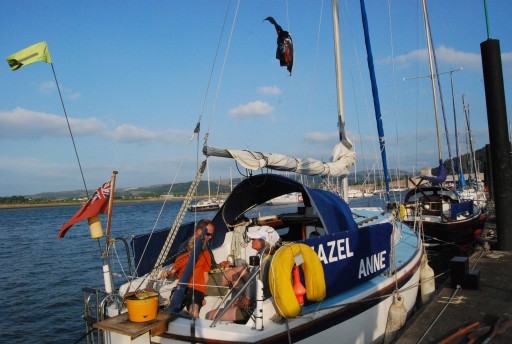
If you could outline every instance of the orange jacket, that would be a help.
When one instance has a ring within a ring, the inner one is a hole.
[[[189,282],[188,287],[193,288],[201,292],[206,293],[206,275],[211,269],[211,256],[209,252],[203,250],[196,259],[196,262],[192,276]],[[183,274],[184,269],[188,262],[190,254],[191,253],[187,252],[177,257],[175,262],[173,268],[177,273],[177,277],[180,278]]]

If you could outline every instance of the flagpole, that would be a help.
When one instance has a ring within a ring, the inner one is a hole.
[[[119,172],[114,170],[113,172],[111,189],[109,201],[108,212],[107,222],[106,239],[106,252],[108,249],[109,239],[111,224],[112,209],[114,198],[114,192],[115,188],[116,176]]]
[[[80,171],[84,185],[86,194],[86,197],[89,198],[88,191],[86,184],[85,179],[80,161],[76,146],[74,139],[69,121],[67,114],[66,108],[65,108],[62,95],[60,89],[53,64],[54,63],[50,63],[58,91],[62,106],[65,116],[67,124],[70,134],[78,163]]]

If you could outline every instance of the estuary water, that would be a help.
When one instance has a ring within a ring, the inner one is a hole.
[[[65,237],[59,240],[57,238],[61,225],[67,222],[78,210],[79,206],[7,209],[0,210],[0,308],[2,312],[0,319],[0,341],[4,343],[75,343],[84,333],[82,287],[103,288],[101,252],[99,243],[104,250],[105,238],[91,239],[86,221],[78,223],[69,229]],[[164,208],[162,202],[120,203],[114,205],[111,226],[110,237],[120,237],[148,232],[153,228],[159,229],[171,226],[181,205],[181,201],[167,201]],[[267,215],[283,210],[280,206],[262,206],[253,210],[254,215]],[[212,218],[216,212],[193,213],[187,212],[184,222],[194,221],[203,218]],[[382,205],[377,196],[369,199],[351,200],[351,206]],[[106,226],[106,215],[101,215],[104,231]]]

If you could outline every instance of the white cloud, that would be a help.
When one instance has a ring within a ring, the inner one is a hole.
[[[456,67],[461,66],[467,69],[481,69],[481,54],[469,53],[455,50],[455,49],[447,47],[443,45],[436,49],[436,57],[438,61],[444,64],[449,65]]]
[[[60,116],[39,112],[32,111],[18,107],[11,111],[0,111],[0,138],[37,138],[53,136],[62,136],[69,135],[69,130],[64,115]],[[71,118],[69,119],[73,134],[82,135],[96,134],[106,130],[105,126],[101,121],[93,117],[86,119],[79,119]]]
[[[256,117],[265,116],[270,114],[274,112],[274,107],[269,104],[265,102],[259,101],[253,101],[248,103],[237,106],[239,107],[234,108],[229,111],[229,115],[233,117],[239,118]]]
[[[479,54],[460,51],[442,45],[437,47],[435,51],[437,60],[439,64],[453,66],[454,68],[459,67],[463,67],[464,69],[481,70],[481,55]],[[415,63],[428,64],[428,52],[426,48],[424,49],[415,50],[406,54],[395,56],[395,61],[398,66],[405,68]],[[389,57],[384,60],[389,63],[391,62],[391,57]]]
[[[318,144],[322,144],[336,142],[339,136],[339,133],[335,132],[326,133],[324,132],[306,132],[304,136],[306,141],[311,143],[313,144],[317,143]]]
[[[0,139],[27,138],[56,137],[69,136],[69,130],[64,115],[61,116],[39,112],[32,111],[18,107],[11,111],[0,111]],[[186,131],[176,130],[155,131],[128,124],[123,124],[118,126],[112,131],[108,129],[105,123],[94,117],[85,119],[69,118],[69,120],[73,135],[82,136],[100,136],[115,141],[132,143],[151,142],[149,141],[166,143],[177,142],[182,142],[190,137],[191,133]]]
[[[146,142],[159,141],[169,143],[178,142],[182,142],[190,137],[191,133],[189,132],[177,130],[155,131],[138,127],[128,124],[124,124],[115,128],[113,132],[107,134],[106,136],[116,141],[127,142],[136,142],[141,143]]]
[[[262,86],[257,89],[257,92],[261,94],[268,95],[279,95],[282,93],[281,89],[276,86]]]
[[[510,77],[512,74],[512,52],[508,53],[502,53],[502,62],[503,72],[505,77]]]

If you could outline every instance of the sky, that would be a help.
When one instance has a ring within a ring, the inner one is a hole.
[[[122,188],[191,181],[203,156],[201,150],[207,133],[209,146],[316,158],[328,161],[338,138],[338,119],[330,1],[224,0],[184,1],[63,1],[1,0],[0,54],[4,59],[0,66],[0,197],[84,189],[78,159],[88,190],[96,189],[118,170],[116,186]],[[366,5],[385,134],[389,168],[410,171],[437,166],[438,158],[434,110],[420,0],[371,0]],[[455,134],[450,75],[452,75],[460,152],[468,150],[464,112],[468,113],[474,147],[478,149],[489,143],[486,106],[479,44],[488,39],[483,0],[430,0],[427,7],[437,60],[452,156],[455,152]],[[363,37],[359,1],[348,0],[339,2],[341,37],[345,129],[358,156],[353,172],[380,168],[376,125]],[[507,0],[487,0],[490,38],[500,40],[507,109],[511,109],[512,45],[509,15],[512,11],[512,2]],[[273,26],[263,19],[271,15],[293,38],[295,54],[292,76],[275,60],[276,34]],[[11,54],[41,41],[47,42],[53,63],[37,62],[12,72],[5,60]],[[203,179],[235,178],[246,171],[229,159],[211,158]],[[442,121],[443,160],[449,157]],[[199,136],[191,135],[199,120],[202,126]],[[62,95],[61,103],[53,71]],[[73,136],[69,132],[66,113]]]

